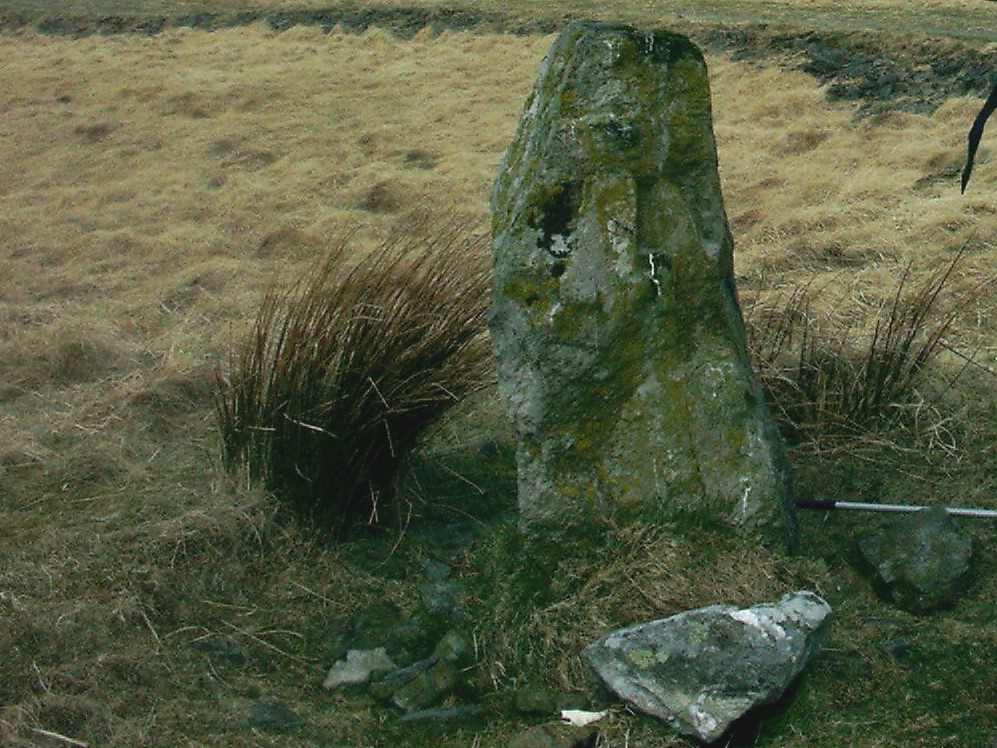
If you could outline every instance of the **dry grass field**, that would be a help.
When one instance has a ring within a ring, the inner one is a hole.
[[[281,34],[253,24],[214,32],[173,28],[155,36],[50,37],[30,31],[0,35],[0,624],[0,743],[13,745],[230,746],[504,745],[523,725],[514,715],[427,731],[398,727],[367,697],[322,692],[324,630],[376,600],[411,610],[428,550],[387,538],[332,547],[312,540],[279,518],[265,495],[223,474],[212,401],[216,372],[249,329],[264,291],[275,281],[298,279],[350,228],[359,253],[419,219],[464,221],[478,236],[488,233],[488,190],[551,37],[443,32],[403,39],[375,29],[358,36],[297,26]],[[823,497],[997,506],[994,465],[997,223],[997,140],[985,139],[967,195],[958,194],[965,134],[981,100],[952,98],[930,115],[890,113],[858,118],[858,104],[829,103],[818,82],[775,59],[747,62],[715,54],[709,58],[721,170],[744,307],[755,311],[776,308],[796,289],[811,283],[814,317],[859,336],[909,264],[916,278],[927,278],[965,250],[942,301],[960,310],[930,379],[898,431],[799,446],[794,453],[802,485]],[[612,566],[653,552],[658,561],[637,575],[661,602],[651,613],[691,603],[754,601],[796,583],[817,585],[839,612],[836,633],[790,707],[766,720],[758,746],[984,746],[997,729],[994,608],[997,603],[993,526],[974,528],[980,577],[963,603],[933,618],[914,618],[878,603],[832,541],[848,539],[860,520],[804,518],[804,558],[794,561],[724,546],[703,555],[659,535],[635,537],[572,599],[598,608]],[[492,398],[471,402],[439,439],[446,449],[502,430]],[[648,721],[618,709],[599,745],[684,746]],[[502,691],[496,663],[516,646],[514,614],[480,631],[490,682]],[[282,733],[245,715],[260,701],[276,700],[296,711],[305,725]],[[556,606],[531,619],[523,636],[570,649],[572,642],[537,627],[571,625]],[[465,558],[468,578],[489,573]],[[574,665],[549,676],[572,683]]]

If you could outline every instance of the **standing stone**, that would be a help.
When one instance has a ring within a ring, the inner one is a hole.
[[[685,37],[666,32],[643,33],[622,25],[582,22],[568,26],[549,51],[493,190],[494,296],[490,327],[496,350],[501,398],[516,427],[520,513],[525,531],[549,534],[608,515],[659,520],[684,511],[761,532],[770,539],[791,541],[795,527],[783,447],[747,357],[745,335],[733,280],[732,243],[720,191],[706,66],[699,50]]]
[[[614,631],[582,652],[607,686],[635,707],[672,725],[677,731],[709,743],[717,740],[735,721],[756,706],[773,703],[780,698],[820,646],[830,625],[831,606],[812,592],[802,591],[785,597],[777,603],[741,609],[730,606],[713,606],[685,612],[665,619]]]

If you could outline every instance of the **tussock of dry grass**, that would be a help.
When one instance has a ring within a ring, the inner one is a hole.
[[[545,41],[455,35],[404,42],[379,31],[358,38],[298,28],[279,36],[256,27],[208,34],[179,30],[154,38],[128,36],[74,40],[28,34],[0,37],[4,65],[0,97],[6,127],[31,137],[3,138],[0,168],[4,276],[0,281],[0,422],[6,436],[0,478],[14,506],[64,499],[65,474],[80,456],[114,449],[143,476],[179,472],[197,485],[217,448],[211,429],[211,373],[248,328],[261,295],[278,273],[290,278],[306,272],[348,225],[358,225],[356,248],[368,252],[415,212],[448,215],[455,205],[472,224],[486,225],[488,191]],[[104,497],[83,506],[109,515],[121,480],[88,487],[72,482],[70,499]],[[399,101],[395,80],[403,75],[411,95]],[[368,203],[372,188],[393,198]]]
[[[845,435],[856,437],[864,432],[897,426],[913,405],[923,405],[925,369],[934,363],[945,346],[945,336],[959,317],[959,304],[942,309],[946,287],[963,256],[961,251],[948,265],[913,289],[909,265],[897,280],[893,298],[870,311],[873,323],[838,312],[837,316],[816,318],[812,310],[815,298],[832,290],[815,288],[812,282],[798,287],[786,298],[777,299],[772,307],[750,306],[745,313],[751,355],[767,394],[785,432],[795,440],[819,443]],[[947,387],[953,385],[957,374],[948,379]],[[918,423],[919,428],[931,428],[930,423]]]
[[[252,479],[262,482],[311,522],[341,535],[360,523],[378,524],[400,513],[393,487],[399,466],[423,436],[462,398],[483,388],[492,377],[491,349],[484,332],[490,301],[490,274],[482,242],[453,227],[409,224],[359,261],[349,237],[335,247],[321,266],[290,288],[273,290],[265,296],[252,333],[238,350],[216,401],[228,465],[246,467]]]

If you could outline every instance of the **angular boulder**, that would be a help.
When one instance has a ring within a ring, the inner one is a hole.
[[[805,591],[786,596],[778,603],[741,609],[731,606],[715,606],[684,612],[666,619],[618,630],[586,648],[582,653],[608,687],[639,710],[669,722],[678,732],[710,743],[720,737],[734,721],[756,706],[775,702],[799,674],[822,642],[830,621],[831,607],[815,593]]]
[[[881,596],[910,612],[926,613],[953,602],[969,582],[972,562],[972,542],[956,526],[953,520],[942,507],[919,510],[859,537],[858,548],[864,562],[871,571],[874,585]]]
[[[494,298],[490,327],[496,352],[501,400],[516,425],[520,513],[525,531],[548,534],[604,516],[661,520],[682,511],[757,531],[777,541],[791,541],[795,527],[784,449],[747,357],[745,334],[733,280],[732,242],[721,196],[706,66],[700,52],[687,38],[667,32],[643,32],[621,25],[581,22],[566,27],[547,56],[493,189]]]

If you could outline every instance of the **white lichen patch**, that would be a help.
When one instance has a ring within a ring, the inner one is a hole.
[[[636,234],[636,228],[631,222],[618,218],[612,218],[607,222],[606,229],[612,251],[612,256],[615,260],[614,269],[617,276],[625,277],[629,271],[631,250],[631,245]]]
[[[551,236],[551,243],[548,252],[553,256],[557,258],[565,258],[571,251],[571,246],[570,237],[560,234]]]

